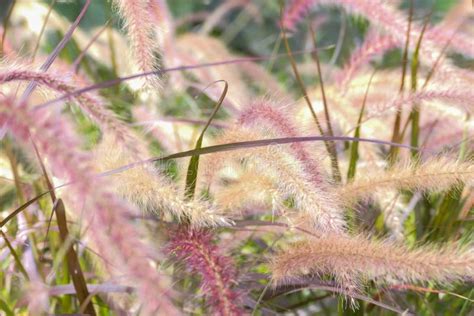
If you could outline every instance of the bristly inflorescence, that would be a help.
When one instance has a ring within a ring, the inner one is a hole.
[[[165,293],[160,299],[152,293],[169,291],[161,275],[149,266],[149,249],[139,240],[137,231],[126,219],[127,214],[134,211],[130,206],[117,198],[110,190],[105,179],[98,178],[93,171],[92,160],[90,155],[79,150],[79,143],[69,123],[62,117],[48,115],[46,110],[34,111],[29,110],[26,103],[20,104],[16,103],[13,98],[1,98],[0,103],[0,125],[7,126],[9,131],[19,140],[26,144],[33,140],[40,153],[47,158],[54,175],[62,177],[71,183],[70,187],[76,200],[75,205],[82,204],[86,210],[85,219],[90,228],[89,236],[94,241],[105,261],[105,265],[113,276],[116,272],[116,267],[122,267],[126,276],[137,283],[138,291],[145,304],[145,310],[150,313],[154,313],[159,309],[165,311],[172,312],[176,310]],[[87,197],[83,203],[78,203],[83,197]],[[52,141],[61,138],[60,142]]]
[[[200,276],[201,280],[201,286],[204,294],[208,299],[208,303],[212,309],[215,315],[227,316],[236,315],[241,315],[243,311],[240,306],[240,293],[235,289],[237,274],[230,258],[222,255],[217,247],[212,240],[212,235],[209,231],[203,230],[196,230],[183,228],[173,234],[167,249],[169,253],[176,256],[179,260],[183,261],[189,271]]]
[[[158,1],[152,0],[113,0],[124,22],[132,48],[133,59],[137,64],[140,71],[145,72],[149,72],[158,70],[157,53],[160,47],[159,38],[160,37],[159,30],[160,25],[155,25],[153,17],[150,13],[158,14],[160,10]],[[155,86],[160,83],[157,76],[149,75],[148,82]]]
[[[474,172],[474,165],[472,161],[455,161],[457,160],[443,157],[441,158],[432,158],[420,163],[399,163],[392,168],[385,170],[381,168],[373,167],[366,171],[354,181],[340,188],[338,193],[345,201],[354,201],[367,199],[377,193],[386,192],[393,190],[409,190],[427,192],[431,192],[447,190],[453,187],[458,187],[465,183],[469,185],[473,178]]]
[[[287,249],[275,256],[272,263],[273,278],[276,283],[284,283],[292,279],[313,274],[321,276],[328,274],[333,275],[338,283],[351,286],[355,281],[367,279],[390,284],[399,283],[433,282],[446,283],[464,279],[472,279],[474,272],[474,254],[472,249],[461,249],[455,245],[448,245],[443,247],[427,246],[409,249],[405,246],[392,243],[394,242],[371,240],[365,236],[356,236],[346,237],[338,235],[328,235],[321,239],[313,238],[290,245]]]
[[[181,222],[188,220],[193,227],[204,227],[227,226],[231,223],[217,207],[208,201],[203,200],[193,201],[186,200],[174,184],[157,168],[149,164],[143,164],[120,172],[112,176],[116,180],[113,186],[116,192],[139,207],[144,211],[158,214],[163,218],[174,218]],[[119,142],[110,135],[105,136],[95,150],[95,164],[97,171],[106,172],[135,163],[150,157],[143,140],[134,134],[134,148],[130,148]],[[133,151],[137,148],[141,149]]]

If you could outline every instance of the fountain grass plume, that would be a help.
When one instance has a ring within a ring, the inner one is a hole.
[[[124,21],[125,26],[131,46],[133,55],[133,59],[141,72],[156,71],[158,66],[155,54],[159,51],[159,45],[158,37],[162,37],[161,35],[157,36],[156,32],[160,29],[153,24],[153,15],[156,16],[159,11],[158,4],[155,0],[114,0],[113,2],[117,8],[120,15]],[[146,79],[148,83],[155,87],[160,85],[159,79],[155,76],[148,76]]]
[[[353,280],[362,279],[391,284],[399,282],[418,283],[424,283],[431,282],[444,283],[468,279],[474,277],[474,252],[472,248],[453,244],[440,247],[434,246],[424,246],[412,249],[402,245],[387,241],[372,240],[364,236],[345,236],[329,234],[320,239],[314,238],[292,244],[275,255],[271,264],[273,280],[275,284],[285,283],[285,281],[310,275],[333,275],[340,284],[353,284]]]
[[[92,157],[80,149],[80,143],[73,131],[72,126],[61,116],[52,116],[43,110],[31,112],[25,103],[19,104],[11,97],[2,97],[0,101],[0,126],[4,126],[17,139],[27,145],[32,138],[39,151],[47,160],[53,174],[70,182],[71,195],[78,205],[84,205],[85,219],[89,225],[88,236],[92,239],[108,270],[111,274],[115,275],[117,270],[135,282],[145,313],[152,314],[158,311],[174,314],[177,312],[171,301],[169,288],[167,287],[165,277],[151,267],[149,258],[150,250],[139,238],[139,233],[126,217],[129,214],[135,212],[129,205],[115,196],[109,189],[109,185],[105,178],[96,178],[92,164]],[[158,297],[156,293],[163,294]]]
[[[339,188],[338,193],[344,200],[353,202],[359,200],[371,198],[375,193],[390,190],[411,190],[416,191],[431,192],[447,190],[460,184],[472,182],[474,174],[474,165],[472,161],[457,161],[456,159],[442,158],[434,157],[420,163],[409,162],[399,163],[393,167],[387,170],[382,170],[378,168],[372,168],[364,172],[353,181]]]
[[[288,218],[294,220],[296,225],[303,223],[313,229],[321,232],[330,231],[343,233],[346,225],[343,212],[339,205],[337,195],[331,187],[324,183],[316,185],[312,181],[311,176],[306,173],[304,167],[291,151],[285,146],[273,146],[269,148],[250,148],[243,152],[236,153],[228,152],[217,154],[213,164],[214,170],[218,170],[220,166],[224,166],[227,160],[237,159],[245,162],[245,167],[258,174],[264,175],[273,182],[273,191],[268,193],[279,195],[277,200],[283,201],[288,198],[293,198],[295,205],[294,213],[288,214]],[[223,143],[228,143],[261,139],[265,135],[272,135],[273,131],[239,126],[235,126],[224,132],[216,141]]]
[[[197,227],[210,226],[228,226],[232,222],[224,216],[217,206],[208,201],[198,199],[196,200],[185,200],[172,182],[155,167],[148,164],[149,165],[138,166],[121,172],[112,176],[115,180],[113,185],[114,189],[117,193],[138,206],[144,211],[156,213],[169,218],[174,218],[181,222],[188,219],[192,225]],[[97,169],[102,172],[114,169],[149,157],[148,150],[144,149],[140,152],[133,152],[117,143],[113,137],[105,135],[101,142],[95,149],[95,164]],[[137,142],[141,141],[137,136]],[[140,147],[144,148],[144,143]]]
[[[221,255],[219,249],[212,241],[212,234],[204,230],[190,230],[184,227],[178,231],[174,232],[167,248],[168,253],[175,255],[178,259],[183,261],[190,272],[199,275],[201,279],[201,287],[207,299],[207,303],[211,307],[213,314],[223,316],[242,315],[243,311],[239,306],[240,294],[234,287],[237,275],[231,261],[228,257]]]

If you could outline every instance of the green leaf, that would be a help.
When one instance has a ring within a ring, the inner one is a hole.
[[[421,47],[421,43],[425,32],[430,20],[431,12],[427,17],[424,24],[416,45],[412,60],[411,67],[411,89],[413,92],[417,90],[417,79],[419,64],[419,52]],[[419,105],[415,103],[413,106],[412,111],[410,116],[412,125],[411,126],[411,140],[410,144],[414,147],[418,147],[419,134],[419,130],[420,112]],[[419,154],[417,149],[412,149],[412,156],[416,161],[419,155]]]
[[[469,310],[469,306],[473,304],[469,300],[465,300],[460,312],[459,311],[459,316],[463,316],[468,314]],[[470,290],[469,299],[473,297],[474,297],[474,289]]]
[[[358,152],[358,148],[359,142],[355,141],[351,143],[350,154],[350,160],[347,177],[348,181],[352,180],[355,176],[357,163],[359,157]],[[375,69],[369,80],[366,91],[364,97],[360,113],[358,118],[357,125],[356,130],[355,128],[354,138],[359,138],[363,115],[364,113],[368,94],[372,80],[376,72]]]
[[[8,215],[5,219],[0,222],[0,228],[1,228],[5,225],[13,218],[28,207],[29,206],[38,200],[42,197],[49,193],[49,191],[46,191],[35,197],[31,199],[19,207],[14,211]]]
[[[399,92],[401,94],[403,93],[405,85],[405,80],[408,62],[408,53],[409,49],[410,35],[414,11],[414,0],[410,0],[410,6],[408,18],[408,25],[407,29],[405,45],[403,53],[402,64],[402,74]],[[396,114],[393,127],[393,131],[391,141],[395,143],[401,142],[402,138],[401,131],[400,133],[402,114],[402,108],[398,106]],[[388,157],[388,162],[391,167],[396,161],[398,156],[398,148],[393,146],[390,150]]]
[[[18,255],[13,247],[9,241],[5,233],[0,229],[0,233],[2,236],[5,242],[5,243],[9,249],[10,252],[14,258],[15,261],[20,271],[28,281],[29,279],[29,278],[28,274],[21,261]]]
[[[4,300],[0,299],[0,310],[1,310],[5,312],[5,316],[13,316],[15,315],[13,311],[12,311],[8,305]]]
[[[196,186],[196,181],[198,172],[199,162],[199,154],[192,156],[189,163],[186,180],[185,194],[186,198],[191,199],[194,197]],[[228,83],[224,80],[220,80],[213,83],[223,82],[225,85],[224,89],[213,111],[201,133],[196,143],[195,150],[201,149],[204,136],[205,133],[215,116],[221,106],[224,99],[227,93],[228,89]]]

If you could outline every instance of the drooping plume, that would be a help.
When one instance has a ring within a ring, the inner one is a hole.
[[[376,55],[382,55],[387,51],[397,46],[397,43],[392,36],[386,35],[382,35],[374,33],[368,35],[363,44],[354,51],[351,55],[350,59],[341,71],[336,74],[336,82],[343,86],[347,84],[353,77],[358,70],[369,62],[371,58]]]
[[[227,226],[230,222],[221,213],[216,206],[207,201],[201,200],[185,201],[184,194],[179,192],[173,183],[164,176],[159,170],[148,164],[137,166],[111,176],[115,179],[113,187],[117,193],[124,197],[146,211],[157,213],[163,216],[173,217],[180,221],[189,220],[192,225],[197,227],[208,226]],[[127,148],[122,146],[112,137],[105,135],[102,141],[96,149],[95,154],[95,164],[99,171],[105,172],[131,164],[146,158],[150,158],[144,144],[140,145],[141,151],[133,152]],[[137,144],[141,144],[141,140],[137,137]]]
[[[155,26],[153,22],[159,11],[158,3],[153,0],[114,0],[114,3],[118,9],[118,11],[124,22],[132,49],[133,57],[134,61],[141,72],[148,72],[158,70],[158,65],[156,55],[160,49],[159,44],[162,35],[157,33],[159,27]],[[147,81],[156,86],[159,82],[157,76],[147,76]]]
[[[135,149],[136,140],[128,128],[117,116],[114,112],[108,109],[105,101],[98,95],[92,92],[88,92],[69,98],[76,103],[82,111],[100,127],[103,132],[112,135],[124,146]],[[13,81],[34,81],[42,87],[56,93],[66,94],[71,93],[77,90],[76,84],[73,74],[60,72],[42,72],[29,70],[27,65],[15,65],[8,66],[1,70],[0,75],[0,83],[7,83]]]
[[[295,209],[287,217],[296,225],[306,225],[310,228],[322,232],[330,231],[339,232],[344,232],[345,222],[343,212],[338,203],[338,199],[333,189],[323,182],[316,184],[293,153],[283,146],[274,146],[267,148],[249,148],[244,151],[232,152],[217,154],[212,163],[213,172],[226,165],[226,161],[230,159],[244,160],[246,168],[269,179],[273,182],[273,189],[271,193],[274,197],[275,205],[271,205],[273,209],[283,209],[279,204],[289,198],[293,198]],[[236,127],[228,130],[218,138],[218,143],[229,143],[255,140],[278,135],[274,131],[255,128],[241,127]],[[208,169],[212,166],[208,165]]]
[[[279,137],[295,137],[299,136],[299,131],[290,119],[292,113],[286,113],[283,106],[276,104],[272,100],[263,99],[250,103],[246,108],[242,110],[236,124],[252,128],[253,127],[258,129],[264,126],[266,129],[273,130]],[[321,171],[321,167],[308,150],[304,143],[292,143],[290,146],[292,153],[303,166],[307,175],[315,185],[321,185],[325,181],[324,176]]]
[[[135,228],[125,216],[136,211],[123,201],[117,198],[110,190],[110,186],[106,178],[98,178],[94,172],[91,155],[80,150],[79,141],[74,133],[70,124],[61,116],[50,116],[46,110],[29,111],[26,104],[18,104],[11,98],[0,98],[0,126],[5,126],[12,135],[26,145],[32,139],[40,152],[48,161],[53,174],[70,182],[71,196],[75,199],[76,205],[82,205],[84,210],[84,218],[88,226],[88,235],[93,241],[111,274],[116,275],[115,267],[120,267],[120,273],[135,282],[139,296],[144,306],[145,313],[153,314],[158,311],[173,314],[177,312],[170,299],[170,290],[164,277],[149,264],[150,249],[140,241],[139,234]]]
[[[189,230],[183,228],[176,232],[173,232],[173,236],[168,247],[168,252],[175,255],[179,259],[183,261],[191,272],[201,277],[201,285],[208,304],[215,315],[225,316],[242,315],[243,312],[239,306],[239,293],[233,288],[236,281],[236,272],[230,259],[220,254],[218,247],[212,243],[212,233],[202,230]]]
[[[280,251],[273,259],[271,267],[274,282],[279,283],[309,275],[333,275],[340,284],[352,284],[356,279],[365,278],[384,283],[409,282],[428,282],[433,281],[442,283],[474,277],[474,249],[463,249],[457,245],[453,244],[442,247],[428,246],[412,249],[386,241],[375,241],[362,236],[347,237],[338,235],[328,235],[321,239],[315,238],[290,245],[287,249]]]
[[[345,185],[338,189],[339,195],[347,201],[355,201],[359,199],[366,199],[372,197],[375,193],[390,190],[400,190],[439,191],[446,190],[456,185],[471,181],[474,177],[474,165],[472,161],[461,162],[453,159],[443,158],[432,158],[420,164],[407,163],[398,165],[387,170],[383,170],[380,168],[372,168],[364,172],[352,182]]]

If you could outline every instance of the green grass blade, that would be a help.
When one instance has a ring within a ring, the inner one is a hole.
[[[350,159],[347,177],[347,181],[351,180],[355,177],[357,164],[359,156],[358,151],[359,141],[355,141],[351,143],[350,152]],[[369,90],[374,76],[376,72],[375,70],[371,76],[368,83],[359,115],[356,130],[355,128],[354,138],[360,138],[360,132],[363,115],[365,111],[365,108]]]
[[[414,10],[414,0],[410,0],[410,7],[408,19],[408,23],[406,37],[405,45],[403,53],[402,64],[402,74],[399,92],[400,94],[403,93],[405,85],[405,79],[407,70],[408,60],[408,55],[410,38],[411,28]],[[402,109],[400,106],[397,110],[394,123],[391,142],[398,143],[402,140],[400,133],[402,113]],[[393,165],[396,162],[398,154],[398,148],[393,146],[390,150],[388,157],[388,161],[389,165]]]
[[[35,197],[31,199],[16,209],[16,210],[11,213],[4,219],[0,222],[0,228],[1,228],[5,225],[12,219],[17,215],[24,210],[29,206],[34,203],[38,200],[50,192],[48,191],[46,191]]]
[[[322,74],[320,62],[319,55],[317,51],[317,44],[316,35],[313,29],[310,24],[309,28],[313,42],[313,44],[315,51],[311,55],[316,62],[321,92],[323,103],[325,118],[327,122],[327,130],[329,136],[334,136],[330,118],[329,111]],[[333,177],[336,182],[341,182],[342,178],[340,173],[337,154],[336,148],[334,142],[328,142],[331,151],[332,161],[331,161],[333,169]]]
[[[306,87],[302,79],[295,61],[285,30],[282,27],[281,32],[284,44],[291,66],[297,83],[300,89],[304,99],[306,103],[317,126],[319,132],[322,136],[326,136],[309,97],[307,91]],[[340,173],[337,159],[337,155],[335,150],[335,146],[331,145],[331,141],[324,141],[325,147],[327,151],[331,158],[331,165],[333,172],[333,177],[336,182],[340,182]],[[281,25],[283,25],[283,4],[281,4],[280,21]]]
[[[415,52],[414,50],[411,66],[411,89],[414,93],[417,89],[417,80],[419,65],[419,54],[423,37],[425,33],[427,27],[430,21],[431,14],[430,13],[426,19],[416,45]],[[413,105],[410,117],[411,119],[411,137],[410,144],[414,147],[418,147],[419,139],[419,131],[420,113],[419,104],[415,103]],[[419,156],[418,150],[413,149],[411,152],[413,160],[418,160]]]
[[[440,205],[437,208],[435,213],[431,219],[429,226],[431,229],[431,238],[435,240],[441,240],[453,235],[456,230],[462,226],[459,220],[459,216],[466,201],[467,200],[462,198],[462,192],[465,185],[459,185],[461,186],[454,187],[447,191],[441,199]],[[459,160],[461,161],[467,159],[466,156],[467,152],[466,145],[468,141],[469,134],[466,126],[463,137],[463,141],[459,153]],[[468,115],[466,119],[470,119]]]
[[[191,199],[194,197],[196,186],[196,182],[198,173],[199,161],[199,154],[192,156],[188,167],[186,180],[185,193],[186,198]],[[228,90],[228,83],[224,80],[220,80],[213,83],[223,82],[225,85],[224,89],[219,99],[214,108],[196,143],[195,149],[197,150],[201,149],[204,136],[205,133],[211,123],[221,106],[224,100]]]
[[[5,316],[13,316],[15,315],[11,308],[8,305],[4,300],[0,298],[0,311],[1,309],[4,313],[5,311]]]
[[[457,186],[459,187],[454,187],[448,191],[442,196],[440,204],[437,208],[436,212],[431,219],[429,226],[431,228],[430,237],[431,239],[439,241],[445,241],[450,238],[455,230],[459,227],[460,223],[458,219],[465,201],[462,198],[462,192],[463,186]]]
[[[21,261],[18,255],[8,239],[5,233],[0,228],[0,233],[5,241],[5,242],[17,265],[20,271],[24,276],[28,281],[29,279],[29,278],[28,274]]]
[[[9,161],[11,170],[13,175],[16,192],[18,199],[19,203],[23,203],[25,202],[25,198],[23,190],[21,183],[20,176],[18,170],[18,162],[11,144],[9,140],[6,140],[5,145],[5,151]]]
[[[472,309],[472,301],[468,300],[465,300],[461,309],[459,313],[459,316],[469,315],[468,314],[470,305]],[[469,296],[469,299],[473,297],[474,297],[474,289],[471,289]]]

